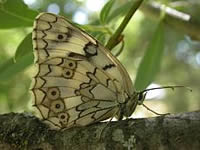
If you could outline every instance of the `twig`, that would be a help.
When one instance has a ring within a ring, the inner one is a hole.
[[[110,50],[115,47],[118,43],[119,40],[118,40],[121,34],[127,25],[133,15],[139,7],[143,1],[144,0],[138,0],[134,2],[133,3],[133,4],[130,9],[126,15],[124,19],[116,31],[110,38],[106,45],[106,48],[110,49]]]

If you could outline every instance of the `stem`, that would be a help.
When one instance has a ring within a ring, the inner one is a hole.
[[[119,40],[118,40],[121,34],[127,25],[133,15],[139,7],[143,1],[144,0],[138,0],[134,2],[127,14],[120,25],[116,31],[110,38],[106,45],[106,48],[110,49],[110,50],[116,46],[118,44]]]

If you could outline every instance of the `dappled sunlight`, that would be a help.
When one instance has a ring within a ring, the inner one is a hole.
[[[145,99],[147,100],[154,99],[154,100],[157,99],[161,99],[165,97],[166,93],[165,91],[170,89],[155,89],[157,90],[152,90],[147,92]],[[157,84],[153,83],[151,84],[146,88],[148,89],[155,88],[159,88],[162,86]]]
[[[49,4],[47,9],[47,13],[48,12],[56,14],[59,14],[60,10],[60,8],[58,4],[54,3],[50,4]]]
[[[72,20],[73,18],[73,21],[79,24],[84,24],[88,23],[88,16],[86,12],[79,10],[75,12],[75,15],[74,13]]]
[[[103,6],[106,2],[108,0],[86,0],[86,4],[85,2],[86,8],[90,11],[100,11]]]
[[[29,87],[31,79],[35,71],[33,67],[31,67],[32,63],[27,64],[28,59],[23,60],[19,66],[16,65],[15,54],[17,49],[21,42],[32,30],[33,21],[36,15],[40,12],[50,12],[56,14],[62,15],[76,23],[84,25],[88,24],[85,29],[98,39],[107,42],[111,34],[115,32],[129,8],[130,1],[120,1],[119,3],[115,3],[109,13],[113,16],[103,24],[100,17],[101,11],[108,0],[84,0],[66,1],[23,0],[26,5],[32,10],[28,13],[24,12],[18,14],[16,10],[6,10],[11,12],[7,14],[2,13],[3,19],[4,20],[1,24],[8,21],[8,25],[17,24],[16,26],[9,26],[9,28],[2,27],[0,30],[0,56],[1,60],[0,65],[0,81],[0,109],[1,113],[13,111],[16,112],[30,111],[32,107],[30,103],[31,99],[29,94]],[[148,88],[159,87],[165,85],[184,85],[192,88],[193,92],[191,93],[184,89],[177,89],[173,91],[165,89],[148,91],[144,103],[151,109],[159,113],[165,113],[187,111],[197,110],[200,106],[199,101],[200,97],[198,92],[200,83],[199,77],[200,65],[200,43],[192,37],[188,40],[188,36],[184,32],[176,32],[176,28],[165,26],[165,50],[160,69],[153,82]],[[156,27],[159,21],[159,17],[154,20],[141,10],[138,10],[126,27],[120,38],[124,39],[125,46],[120,56],[118,57],[131,77],[133,84],[138,70],[138,67],[147,49],[148,45],[152,42],[152,38]],[[198,18],[200,14],[196,13],[192,14],[193,9],[192,9],[190,5],[186,5],[187,9],[183,12],[189,11],[191,14],[182,13],[174,8],[172,9],[167,7],[163,8],[168,12],[186,20],[190,20],[193,15]],[[136,110],[131,117],[136,118],[156,116],[142,106],[138,106]],[[24,52],[32,54],[32,48],[24,48]],[[114,48],[113,53],[117,52],[120,48],[121,44],[120,44]],[[19,19],[20,21],[12,23],[13,19]],[[28,24],[21,25],[19,24],[23,21]],[[20,56],[19,60],[23,58]],[[9,14],[15,14],[10,16]]]

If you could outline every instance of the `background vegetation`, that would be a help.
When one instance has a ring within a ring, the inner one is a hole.
[[[171,8],[171,12],[176,11],[175,16],[180,12],[185,13],[186,16],[192,17],[192,25],[196,26],[200,28],[200,2],[193,0],[189,1],[179,0],[156,0],[154,1],[145,1],[142,9],[139,9],[128,24],[123,33],[124,49],[118,58],[127,69],[133,81],[136,85],[136,89],[140,90],[146,87],[148,83],[152,80],[154,85],[183,85],[188,86],[193,89],[192,93],[184,89],[176,89],[175,91],[167,90],[157,90],[147,95],[147,98],[153,97],[153,99],[148,99],[144,102],[152,109],[160,113],[190,111],[200,109],[200,96],[199,92],[200,78],[200,47],[199,38],[194,36],[185,31],[180,24],[176,24],[180,18],[166,22],[167,16],[165,13],[167,7]],[[103,43],[106,44],[111,35],[114,33],[135,0],[130,1],[124,0],[112,0],[108,1],[104,0],[37,0],[1,0],[0,3],[0,113],[17,112],[21,112],[25,111],[32,112],[31,97],[29,90],[31,79],[34,74],[33,59],[31,36],[32,25],[35,17],[41,12],[49,12],[58,13],[77,23],[82,24],[81,27],[94,36]],[[165,9],[153,19],[151,9],[145,9],[145,8],[162,5]],[[149,111],[145,111],[144,107],[139,107],[133,117],[138,117],[152,115]],[[116,54],[122,46],[122,42],[114,48],[112,52]],[[187,25],[187,21],[182,21],[182,26]],[[136,83],[135,80],[139,69],[140,71]],[[200,35],[200,31],[196,31],[195,35]],[[187,30],[196,30],[191,27]],[[143,65],[139,65],[143,59]],[[148,65],[153,63],[153,67]]]

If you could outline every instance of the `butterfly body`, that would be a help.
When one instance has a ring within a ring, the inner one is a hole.
[[[32,36],[34,49],[35,59],[38,71],[34,78],[32,91],[34,96],[34,105],[40,112],[43,119],[60,128],[69,128],[75,126],[84,126],[92,123],[101,121],[116,116],[120,119],[124,116],[131,116],[137,104],[138,93],[134,91],[131,80],[126,70],[116,58],[103,46],[96,40],[82,30],[75,26],[63,17],[48,13],[41,13],[36,19],[34,23],[34,27]]]

